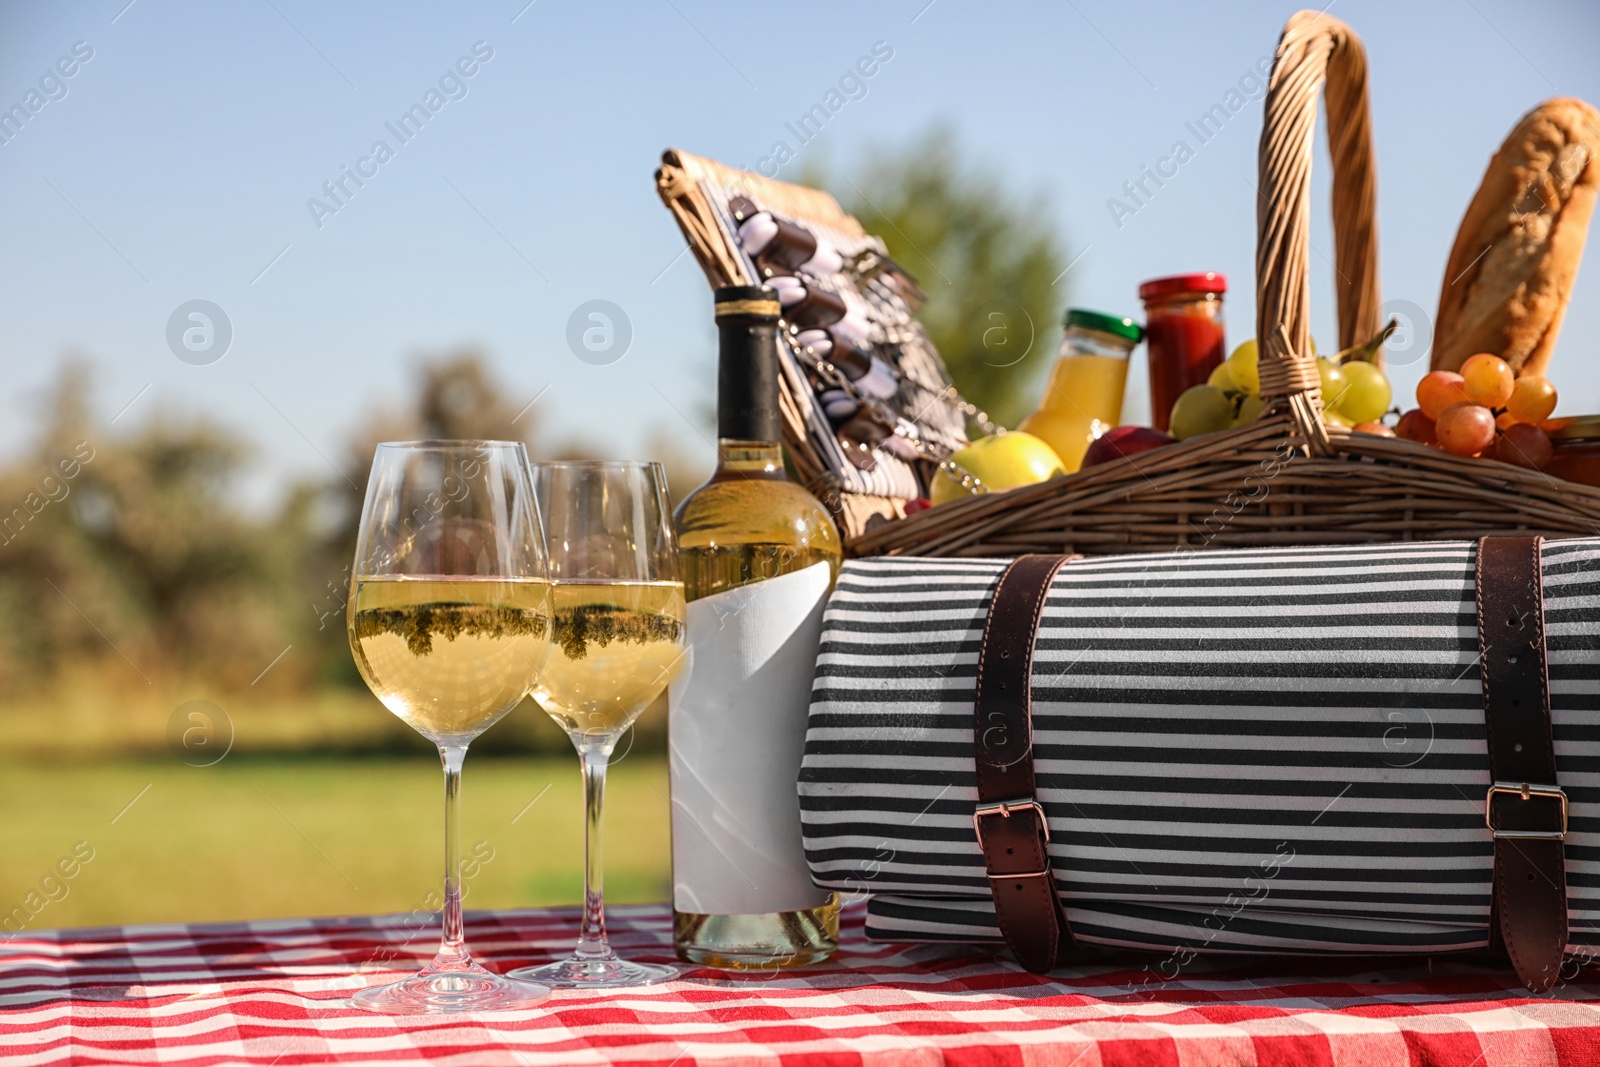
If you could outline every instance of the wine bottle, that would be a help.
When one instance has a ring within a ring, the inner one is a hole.
[[[842,559],[839,533],[821,503],[785,476],[780,440],[777,331],[780,303],[771,287],[741,286],[718,289],[714,300],[720,341],[717,468],[709,480],[681,503],[675,515],[685,584],[690,664],[671,689],[669,712],[675,946],[680,959],[725,968],[802,966],[827,958],[837,946],[838,898],[813,885],[804,860],[796,785],[824,604]]]

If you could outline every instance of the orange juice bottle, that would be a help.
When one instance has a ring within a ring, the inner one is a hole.
[[[1077,470],[1090,443],[1119,422],[1129,355],[1144,335],[1141,327],[1130,319],[1072,307],[1065,315],[1065,332],[1056,363],[1038,408],[1017,427],[1043,440],[1055,450],[1068,472]]]

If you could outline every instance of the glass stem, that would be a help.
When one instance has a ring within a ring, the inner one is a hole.
[[[584,787],[585,823],[584,905],[581,932],[574,956],[586,960],[598,960],[614,958],[607,940],[603,896],[603,806],[607,766],[614,741],[598,744],[586,739],[576,744],[580,757]]]
[[[442,914],[442,941],[434,966],[468,965],[471,958],[464,946],[464,938],[461,895],[460,818],[459,798],[461,771],[467,749],[463,746],[439,746],[445,774],[445,851],[444,894]]]

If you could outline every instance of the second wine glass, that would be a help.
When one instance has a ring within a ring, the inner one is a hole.
[[[552,649],[532,694],[540,705],[567,733],[579,755],[585,790],[585,887],[582,926],[576,951],[562,962],[511,972],[511,976],[555,987],[601,988],[658,982],[675,976],[677,967],[619,959],[608,943],[604,917],[602,823],[606,771],[611,754],[622,735],[680,671],[685,657],[685,599],[661,466],[646,462],[559,462],[535,464],[534,482],[549,545],[553,598]]]

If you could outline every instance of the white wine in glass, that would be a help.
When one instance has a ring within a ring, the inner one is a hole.
[[[615,737],[623,733],[674,677],[682,660],[685,594],[682,582],[574,580],[554,584],[554,644],[533,694],[541,707],[572,737]]]
[[[392,576],[357,579],[350,609],[352,645],[360,674],[390,711],[436,743],[463,738],[470,741],[517,704],[527,688],[530,664],[545,662],[550,631],[551,589],[546,579]]]
[[[550,563],[553,597],[552,650],[532,693],[540,705],[567,733],[579,756],[585,791],[585,898],[579,942],[570,958],[510,974],[556,987],[596,989],[658,982],[676,976],[677,967],[619,959],[608,943],[604,918],[602,820],[606,767],[619,738],[683,668],[685,656],[685,596],[667,503],[664,471],[655,463],[572,462],[535,464],[534,483],[552,552]]]
[[[422,441],[379,444],[373,463],[359,529],[348,612],[349,639],[360,674],[387,709],[437,745],[445,774],[445,870],[441,946],[434,960],[417,974],[388,985],[363,989],[351,999],[358,1008],[394,1015],[519,1009],[536,1005],[549,995],[548,987],[495,975],[473,960],[465,947],[460,893],[459,792],[462,766],[469,743],[518,705],[537,680],[551,644],[552,600],[544,545],[526,452],[520,443],[488,441]]]

